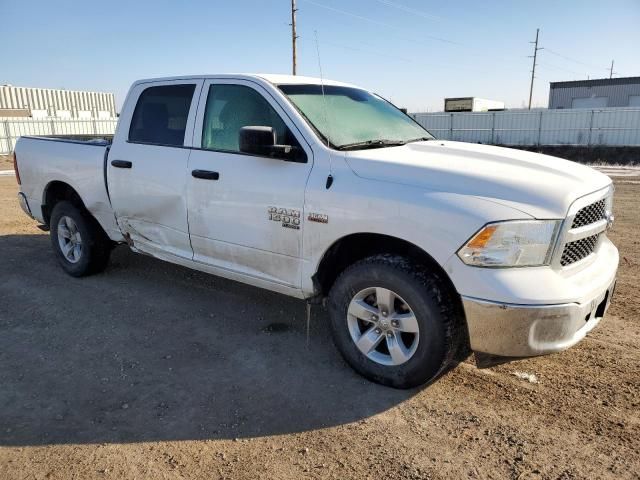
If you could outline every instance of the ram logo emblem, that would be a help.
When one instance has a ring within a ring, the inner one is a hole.
[[[606,230],[610,230],[613,226],[615,218],[612,212],[608,210],[605,213],[605,218],[607,222],[606,226]]]
[[[283,208],[271,206],[268,209],[269,220],[281,223],[282,227],[286,228],[295,229],[300,229],[300,212],[299,210]]]

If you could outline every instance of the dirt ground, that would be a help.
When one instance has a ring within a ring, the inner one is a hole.
[[[7,155],[0,155],[0,171],[2,170],[6,170],[13,169],[13,160],[11,156]]]
[[[18,210],[14,177],[0,178],[0,479],[135,479],[222,478],[247,479],[353,478],[362,479],[474,478],[553,479],[637,478],[640,471],[640,309],[637,284],[640,277],[640,181],[617,181],[615,212],[617,222],[611,236],[622,252],[618,287],[608,316],[581,344],[563,353],[478,371],[469,360],[428,388],[400,392],[365,381],[344,364],[330,340],[324,310],[315,308],[308,347],[305,340],[304,303],[117,249],[105,273],[83,279],[69,278],[55,263],[46,234]],[[534,373],[537,383],[515,375]]]

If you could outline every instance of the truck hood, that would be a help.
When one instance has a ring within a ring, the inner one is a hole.
[[[611,185],[610,178],[593,169],[577,163],[550,156],[514,149],[458,142],[431,140],[433,141],[411,143],[403,146],[347,152],[345,159],[355,174],[363,178],[423,188],[433,191],[455,193],[474,196],[512,207],[535,218],[565,218],[570,205],[578,198]]]

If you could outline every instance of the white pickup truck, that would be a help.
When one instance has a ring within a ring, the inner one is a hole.
[[[612,224],[612,180],[591,168],[557,158],[506,148],[437,140],[404,113],[380,97],[353,85],[296,76],[262,75],[211,75],[142,80],[134,83],[126,99],[112,143],[88,143],[31,137],[17,141],[15,170],[21,189],[18,200],[26,213],[49,228],[56,257],[66,272],[77,277],[104,270],[113,246],[125,242],[133,251],[312,302],[327,300],[335,344],[349,364],[369,379],[403,389],[433,380],[471,349],[480,365],[560,351],[580,341],[604,316],[614,289],[619,254],[605,233]]]

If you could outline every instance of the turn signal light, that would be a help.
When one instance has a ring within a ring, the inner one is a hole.
[[[477,234],[467,245],[469,248],[478,249],[484,248],[487,244],[491,238],[498,227],[497,225],[488,225]]]

